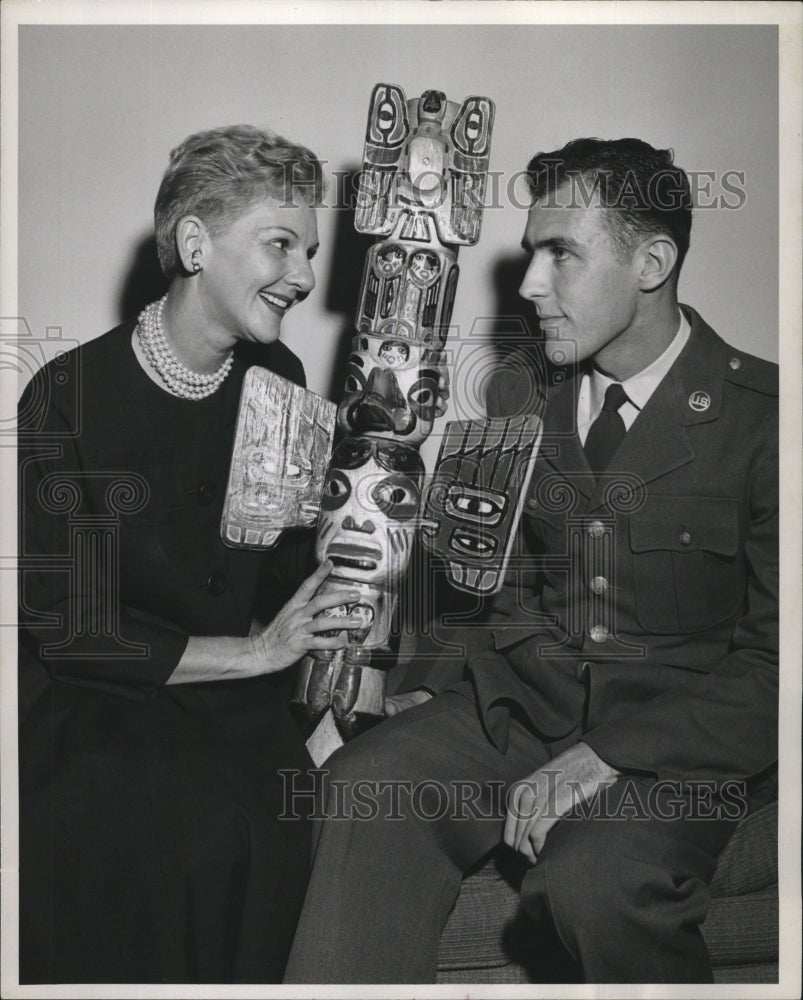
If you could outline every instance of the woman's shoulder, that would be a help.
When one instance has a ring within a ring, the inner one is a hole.
[[[18,429],[20,433],[41,432],[47,422],[47,414],[64,416],[70,425],[77,419],[78,410],[86,402],[94,383],[102,387],[103,395],[108,395],[110,379],[125,366],[127,358],[126,352],[135,323],[128,321],[67,351],[61,351],[36,371],[23,390],[18,406]]]
[[[301,361],[287,346],[280,341],[265,345],[239,341],[235,347],[235,355],[247,366],[257,365],[268,369],[302,387],[306,387],[306,379],[304,369]]]

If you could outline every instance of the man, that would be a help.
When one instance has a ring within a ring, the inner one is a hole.
[[[716,859],[745,808],[771,795],[777,747],[778,582],[777,373],[775,366],[727,346],[691,308],[678,306],[677,279],[689,243],[691,212],[688,179],[669,154],[638,140],[580,140],[530,161],[528,173],[533,196],[522,244],[532,257],[520,293],[535,304],[547,358],[577,368],[548,392],[542,445],[525,505],[522,534],[529,560],[518,560],[482,628],[473,628],[464,673],[446,660],[415,677],[388,707],[393,717],[331,758],[329,812],[338,792],[338,816],[321,823],[310,888],[287,972],[290,982],[433,982],[439,937],[466,871],[502,840],[531,863],[520,889],[527,912],[551,923],[589,982],[711,982],[711,969],[699,925],[705,918]],[[523,412],[534,406],[532,380],[521,363],[498,381],[488,405],[490,416]],[[387,788],[395,781],[391,815],[364,809],[366,789]]]

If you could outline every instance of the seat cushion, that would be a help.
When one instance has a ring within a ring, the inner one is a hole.
[[[445,928],[440,942],[439,969],[480,969],[507,965],[511,959],[504,946],[504,936],[507,927],[516,920],[520,904],[517,882],[511,884],[500,869],[500,859],[493,857],[464,881],[459,897]]]
[[[771,802],[742,821],[719,857],[716,871],[710,886],[712,897],[742,895],[763,889],[777,882],[778,876],[778,802]]]
[[[712,906],[702,929],[714,966],[777,962],[778,942],[777,858],[777,803],[770,803],[741,822],[721,855],[711,884]],[[443,971],[501,968],[510,965],[509,976],[521,976],[521,969],[512,959],[510,943],[533,931],[520,911],[518,888],[523,870],[507,852],[499,852],[464,879],[460,894],[441,938],[438,968]],[[523,981],[514,978],[494,981]]]
[[[713,966],[753,963],[774,962],[778,961],[779,931],[778,887],[774,885],[759,891],[739,896],[730,896],[714,899],[702,928]]]

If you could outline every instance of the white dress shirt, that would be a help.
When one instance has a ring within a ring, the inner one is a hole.
[[[690,325],[681,310],[679,329],[666,350],[647,367],[621,383],[629,401],[624,403],[619,411],[626,429],[630,428],[638,415],[685,346],[690,334]],[[595,368],[582,376],[577,409],[578,432],[583,446],[591,425],[601,412],[607,387],[616,381]]]

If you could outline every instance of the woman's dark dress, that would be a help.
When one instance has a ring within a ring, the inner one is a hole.
[[[142,370],[131,348],[132,324],[126,324],[46,367],[25,391],[20,407],[21,630],[20,637],[20,839],[21,863],[20,960],[22,982],[279,982],[306,884],[309,846],[308,821],[279,816],[304,811],[286,800],[280,769],[301,772],[295,787],[303,787],[310,761],[288,708],[289,673],[245,681],[165,686],[191,635],[247,635],[253,615],[267,621],[307,572],[306,546],[286,546],[276,555],[229,549],[220,542],[219,527],[242,379],[249,363],[259,363],[303,385],[299,359],[279,343],[238,357],[223,387],[203,401],[184,401],[161,390]]]

